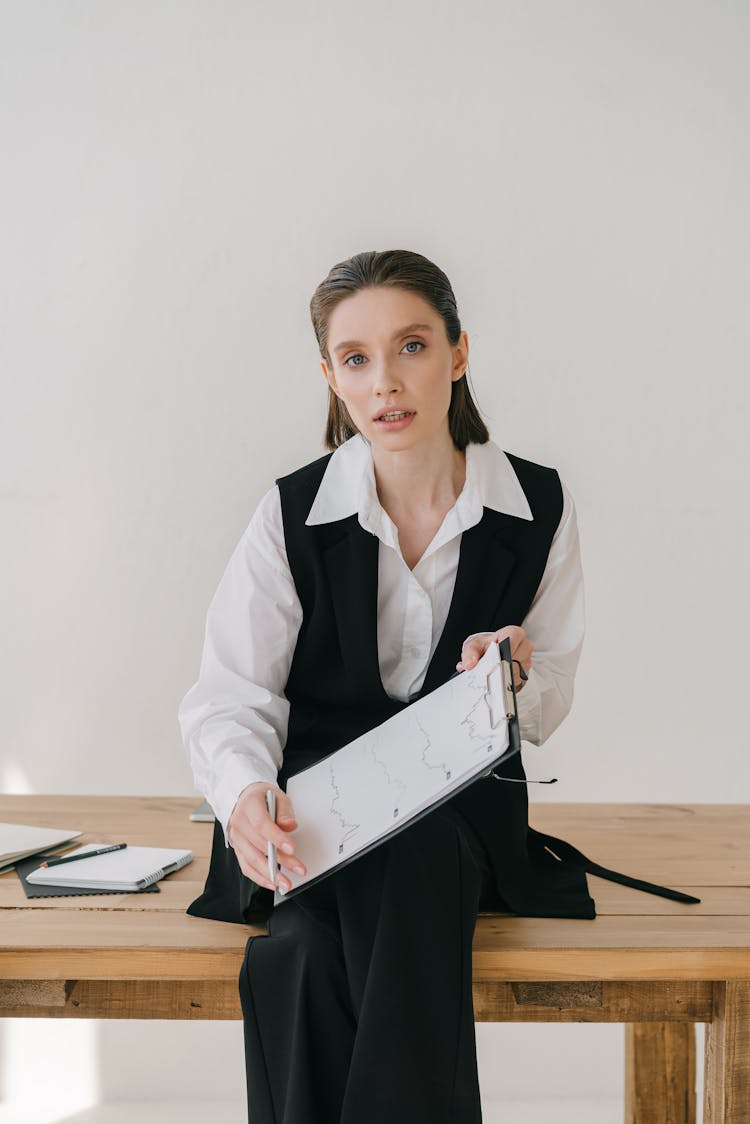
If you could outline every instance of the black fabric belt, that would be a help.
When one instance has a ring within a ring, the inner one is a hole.
[[[530,828],[529,833],[558,860],[597,876],[629,887],[676,901],[693,904],[700,903],[701,899],[670,888],[664,887],[605,868],[594,862],[570,844],[565,841]]]

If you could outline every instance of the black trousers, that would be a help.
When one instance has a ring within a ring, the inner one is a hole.
[[[477,912],[496,890],[487,852],[465,817],[448,801],[388,840],[274,909],[266,936],[249,936],[238,982],[243,1013],[249,1124],[482,1124],[472,996],[472,944]]]

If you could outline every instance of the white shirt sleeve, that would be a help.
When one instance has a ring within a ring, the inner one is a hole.
[[[563,507],[559,524],[552,541],[545,570],[531,606],[523,621],[509,623],[521,625],[534,646],[528,679],[516,697],[521,739],[541,746],[557,728],[572,708],[574,681],[582,647],[585,628],[584,588],[575,508],[571,494],[562,481]]]
[[[563,482],[563,507],[560,522],[553,538],[546,566],[534,600],[521,625],[534,645],[528,681],[517,695],[520,734],[522,739],[541,746],[557,728],[569,712],[573,701],[575,676],[581,652],[585,628],[584,592],[579,539],[575,508],[571,494]]]
[[[229,848],[228,822],[243,788],[256,781],[276,782],[288,731],[289,703],[284,694],[303,614],[286,555],[279,489],[276,485],[263,496],[248,526],[233,553],[207,611],[204,643],[199,677],[180,703],[178,715],[183,741],[198,790],[204,793],[224,831],[225,843]]]

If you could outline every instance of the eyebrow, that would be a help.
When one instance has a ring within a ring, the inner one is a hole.
[[[413,323],[397,330],[392,336],[392,341],[417,331],[424,331],[431,332],[433,328],[429,325],[421,323]],[[338,353],[349,347],[362,346],[361,340],[348,340],[340,343],[333,349],[334,353]]]

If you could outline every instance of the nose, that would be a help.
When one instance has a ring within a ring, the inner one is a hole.
[[[374,378],[373,388],[375,395],[387,396],[401,388],[398,380],[389,369],[387,362],[377,366]]]

